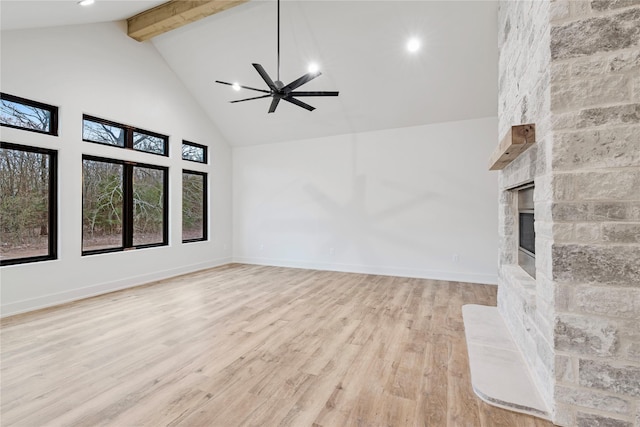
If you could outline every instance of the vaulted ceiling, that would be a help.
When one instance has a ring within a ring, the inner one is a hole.
[[[231,105],[228,101],[260,94],[244,90],[237,92],[214,81],[223,80],[260,88],[267,87],[250,63],[261,63],[271,75],[276,75],[276,1],[253,0],[156,37],[151,42],[232,145],[238,146],[285,141],[492,116],[497,115],[497,2],[487,1],[425,1],[311,0],[283,1],[281,7],[281,79],[285,84],[305,74],[310,61],[319,63],[323,75],[304,86],[304,90],[340,90],[338,98],[307,98],[302,99],[317,108],[313,113],[283,102],[276,113],[268,114],[269,98]],[[2,29],[65,25],[123,19],[164,2],[99,0],[90,8],[79,8],[75,1],[12,1],[2,0]],[[412,55],[404,48],[409,37],[418,37],[422,43],[421,49]]]

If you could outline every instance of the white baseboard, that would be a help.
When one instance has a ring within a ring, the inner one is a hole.
[[[356,273],[428,279],[492,285],[497,285],[497,273],[493,275],[489,274],[476,274],[460,272],[401,268],[395,267],[346,264],[323,263],[285,260],[265,258],[249,257],[233,257],[233,262],[237,263],[284,267],[298,268]]]
[[[45,295],[34,298],[1,305],[0,308],[0,317],[5,317],[45,308],[124,289],[130,288],[146,284],[155,281],[205,269],[221,266],[232,262],[231,257],[226,257],[203,263],[193,264],[176,268],[130,277],[120,280],[93,285],[87,287],[79,288],[59,293]]]

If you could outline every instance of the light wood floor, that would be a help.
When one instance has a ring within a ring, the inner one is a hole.
[[[186,426],[434,426],[552,426],[543,420],[492,407],[480,401],[471,390],[461,311],[463,303],[495,305],[496,287],[415,279],[243,265],[231,265],[3,320],[1,331],[1,426]]]

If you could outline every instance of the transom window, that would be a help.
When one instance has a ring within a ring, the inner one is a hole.
[[[201,163],[207,163],[207,148],[206,146],[183,140],[182,145],[182,159],[184,160],[196,162]]]
[[[83,115],[83,141],[115,146],[159,155],[168,156],[168,136],[163,135],[91,116]]]
[[[53,106],[35,101],[22,98],[4,93],[0,93],[0,125],[8,127],[57,136],[58,134],[58,107]]]
[[[57,233],[56,208],[57,151],[0,142],[0,265],[7,265],[57,259]]]

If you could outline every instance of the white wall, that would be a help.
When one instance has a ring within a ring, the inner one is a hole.
[[[497,280],[497,175],[488,171],[487,161],[497,139],[497,118],[481,119],[346,135],[233,149],[234,260],[240,262],[465,281],[495,284]]]
[[[0,268],[2,316],[133,285],[185,272],[229,262],[231,253],[231,150],[218,131],[150,43],[139,43],[127,37],[123,23],[106,23],[77,26],[9,31],[2,32],[1,88],[3,92],[60,106],[60,137],[53,137],[4,127],[0,129],[2,141],[57,149],[59,158],[59,219],[58,260]],[[170,167],[170,246],[82,257],[81,154],[130,159]],[[83,113],[161,133],[170,136],[170,157],[165,157],[83,142],[81,135]],[[181,171],[183,167],[209,172],[210,241],[181,244]],[[210,164],[204,165],[181,161],[181,142],[182,138],[209,146]]]
[[[496,176],[487,171],[486,160],[496,142],[496,118],[491,118],[233,149],[233,193],[231,151],[224,139],[150,43],[139,43],[127,38],[122,22],[2,32],[1,91],[60,107],[60,136],[56,137],[0,127],[2,141],[57,149],[59,154],[58,260],[0,268],[2,316],[13,314],[134,285],[231,261],[232,231],[231,205],[233,196],[233,261],[489,283],[496,282]],[[170,246],[81,257],[81,159],[83,154],[126,159],[166,166],[170,168]],[[83,142],[81,136],[82,113],[170,135],[169,158]],[[210,241],[181,244],[181,168],[201,170],[209,173]],[[210,165],[200,165],[180,160],[180,141],[184,139],[210,146]]]

